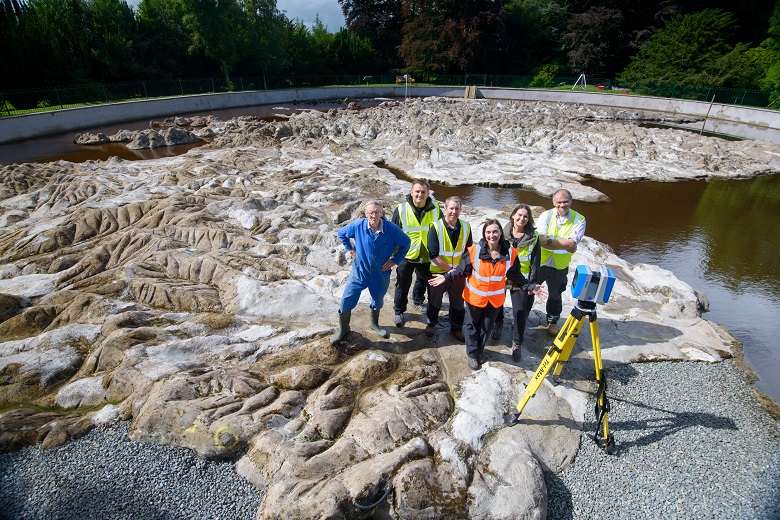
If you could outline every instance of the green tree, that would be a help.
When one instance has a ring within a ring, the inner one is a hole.
[[[770,22],[768,32],[769,38],[762,43],[762,47],[768,52],[770,64],[767,67],[763,77],[758,81],[761,88],[770,92],[771,102],[771,107],[780,108],[780,0],[776,0],[774,10]]]
[[[244,58],[241,65],[242,70],[254,73],[259,70],[263,77],[263,87],[267,89],[266,73],[278,73],[288,63],[288,57],[284,48],[285,18],[277,9],[275,0],[241,0],[241,7],[244,13],[245,19],[242,51]]]
[[[620,75],[621,80],[632,81],[702,85],[720,85],[725,81],[717,61],[734,49],[734,45],[728,43],[728,37],[733,31],[735,22],[732,14],[716,9],[707,9],[692,14],[675,17],[658,30],[642,48]]]
[[[314,36],[302,21],[297,19],[286,23],[285,47],[289,57],[288,67],[284,72],[293,75],[295,86],[299,86],[304,77],[318,75],[327,73],[326,61],[327,49],[316,45]],[[319,22],[320,29],[320,38],[324,37],[327,33]]]
[[[27,86],[49,86],[65,84],[83,83],[91,80],[88,69],[89,53],[85,29],[87,25],[87,8],[84,0],[64,0],[57,2],[50,0],[31,0],[28,5],[29,11],[25,19],[22,40],[22,44],[27,52],[26,56],[27,64],[34,69],[34,84]]]
[[[398,49],[401,44],[404,21],[404,10],[407,9],[406,0],[339,0],[345,18],[346,26],[350,31],[358,36],[368,39],[378,56],[380,68],[387,69],[400,67],[401,63],[398,53]]]
[[[621,10],[600,6],[596,6],[583,13],[576,13],[569,16],[563,36],[564,45],[567,52],[568,64],[573,72],[608,75],[615,70],[615,63],[619,50],[623,47],[621,25],[624,19]]]
[[[403,39],[398,52],[408,70],[431,70],[442,73],[476,71],[497,72],[511,48],[511,38],[506,29],[504,12],[499,1],[483,0],[411,0],[403,29]]]
[[[201,50],[210,58],[218,63],[221,71],[224,75],[226,87],[230,86],[229,76],[233,66],[240,60],[240,39],[243,18],[241,10],[235,0],[181,0],[184,10],[183,22],[190,39],[190,52]]]
[[[87,13],[85,30],[86,44],[89,51],[89,60],[90,76],[97,81],[115,81],[124,80],[136,76],[137,71],[133,46],[133,42],[137,33],[137,25],[133,11],[124,0],[88,0],[86,5]]]
[[[343,74],[350,74],[373,73],[379,71],[379,59],[378,55],[371,45],[369,40],[351,32],[347,28],[342,28],[332,38],[330,54],[337,65],[337,72]]]
[[[526,73],[537,68],[543,64],[554,63],[560,58],[562,51],[561,35],[566,22],[567,10],[563,2],[556,0],[516,0],[504,6],[507,12],[506,22],[508,31],[512,36],[514,43],[505,69],[505,73]]]
[[[0,0],[0,49],[4,49],[0,54],[0,89],[7,89],[17,88],[25,83],[24,75],[29,72],[30,67],[25,67],[25,54],[23,46],[23,25],[27,9],[25,5],[20,3],[16,0]]]
[[[210,72],[204,65],[205,60],[202,51],[189,52],[190,39],[183,21],[185,13],[182,1],[162,0],[141,0],[138,9],[137,17],[139,29],[139,38],[135,45],[135,49],[140,69],[140,75],[152,78],[174,78],[183,76],[188,77],[195,75],[206,74]]]

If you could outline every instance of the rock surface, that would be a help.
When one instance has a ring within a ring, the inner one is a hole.
[[[240,471],[265,492],[258,518],[365,515],[356,505],[373,503],[393,484],[392,506],[400,517],[544,518],[547,501],[543,470],[562,471],[574,460],[594,385],[592,352],[586,331],[556,387],[546,380],[523,412],[536,420],[504,428],[502,414],[517,402],[551,339],[538,327],[540,310],[532,311],[523,361],[513,363],[506,343],[488,344],[488,362],[475,374],[466,367],[464,348],[442,329],[430,340],[423,333],[424,317],[413,313],[405,329],[390,328],[391,338],[381,341],[368,329],[367,292],[353,317],[353,332],[336,347],[328,343],[350,263],[336,237],[337,228],[360,214],[361,201],[373,197],[394,204],[408,192],[408,181],[400,180],[387,168],[449,184],[501,184],[529,188],[547,196],[560,187],[568,187],[578,200],[603,201],[604,195],[581,183],[589,177],[619,180],[743,177],[780,171],[778,147],[760,142],[736,142],[638,125],[657,116],[580,106],[429,99],[356,110],[307,111],[277,123],[242,117],[229,121],[199,120],[195,126],[216,136],[211,144],[166,160],[11,165],[0,171],[0,294],[6,303],[0,328],[0,406],[12,409],[0,415],[0,450],[10,450],[41,440],[46,449],[89,431],[104,406],[132,416],[131,435],[139,441],[188,447],[209,459],[241,457]],[[605,366],[652,360],[718,361],[733,355],[738,344],[726,330],[701,318],[707,299],[660,267],[626,263],[601,244],[586,237],[573,262],[611,267],[618,278],[611,301],[598,310]],[[495,209],[466,207],[462,216],[477,226]],[[180,123],[174,120],[144,134],[160,136]],[[381,321],[389,321],[390,294]]]

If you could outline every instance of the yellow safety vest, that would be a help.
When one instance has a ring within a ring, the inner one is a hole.
[[[557,213],[555,209],[545,211],[538,220],[541,222],[546,220],[547,224],[546,228],[547,230],[546,234],[561,238],[567,238],[572,235],[573,230],[585,217],[572,210],[569,211],[569,217],[565,223],[561,226],[558,225]],[[556,269],[564,269],[568,267],[573,255],[565,250],[549,250],[542,247],[541,250],[540,264],[544,266],[552,255]]]
[[[459,219],[461,227],[457,243],[454,247],[451,242],[450,237],[443,219],[439,219],[432,225],[437,234],[439,241],[439,257],[452,268],[458,265],[466,248],[466,244],[471,231],[469,223]],[[430,268],[430,272],[434,274],[440,274],[446,272],[442,269],[432,262]]]
[[[539,233],[535,230],[535,238],[534,242],[527,246],[516,248],[517,250],[521,272],[527,279],[530,275],[531,267],[531,254],[535,245],[538,240]]]
[[[418,260],[421,262],[429,262],[429,255],[427,247],[427,237],[430,226],[438,219],[439,215],[438,207],[425,213],[421,222],[417,220],[414,208],[407,202],[398,205],[400,220],[404,232],[411,240],[411,245],[405,257],[408,260]]]

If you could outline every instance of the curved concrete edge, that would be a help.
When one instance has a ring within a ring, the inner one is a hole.
[[[565,102],[610,107],[664,112],[678,116],[685,116],[697,118],[702,122],[679,126],[688,129],[714,133],[754,140],[760,140],[780,144],[780,111],[749,107],[695,101],[624,94],[576,91],[558,91],[489,88],[485,87],[479,89],[479,94],[486,99],[508,99],[521,101]]]
[[[206,94],[133,101],[36,113],[0,118],[0,144],[22,141],[31,138],[135,120],[162,117],[229,108],[288,103],[295,101],[329,100],[347,98],[392,98],[436,96],[454,98],[464,98],[467,88],[456,86],[398,86],[361,86]],[[477,98],[501,100],[579,103],[592,105],[656,111],[699,118],[705,131],[780,144],[780,119],[778,111],[702,102],[621,94],[576,91],[511,89],[494,87],[478,87]]]

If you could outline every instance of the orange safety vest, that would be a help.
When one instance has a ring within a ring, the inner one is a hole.
[[[506,288],[506,273],[514,262],[517,256],[517,250],[511,246],[509,260],[496,262],[480,260],[480,244],[475,244],[468,248],[473,271],[467,278],[462,299],[473,306],[483,308],[489,303],[496,309],[504,304]]]

